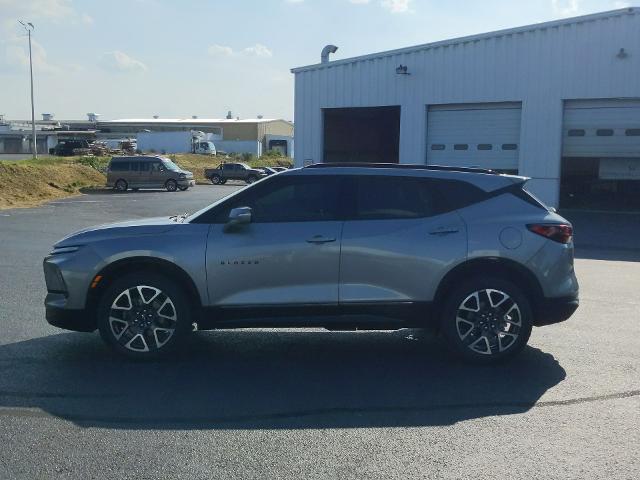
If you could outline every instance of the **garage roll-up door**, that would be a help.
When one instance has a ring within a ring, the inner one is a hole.
[[[473,166],[503,170],[518,170],[521,114],[521,103],[493,103],[491,104],[469,104],[429,106],[427,116],[427,163],[433,165]]]
[[[640,100],[620,100],[569,101],[565,103],[563,130],[563,157],[576,157],[617,158],[640,157]]]

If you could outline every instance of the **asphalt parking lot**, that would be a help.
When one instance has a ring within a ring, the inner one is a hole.
[[[0,461],[0,478],[382,478],[454,478],[627,479],[640,477],[640,297],[640,218],[630,215],[569,213],[577,232],[576,268],[582,289],[580,310],[566,323],[535,329],[528,348],[513,363],[491,368],[470,366],[453,359],[438,340],[413,331],[334,333],[317,330],[252,330],[199,332],[173,358],[151,363],[130,363],[111,354],[96,335],[67,332],[49,326],[44,319],[44,284],[40,263],[56,240],[84,226],[131,218],[165,215],[194,211],[239,187],[227,186],[199,186],[187,192],[98,193],[56,201],[37,208],[0,211]]]

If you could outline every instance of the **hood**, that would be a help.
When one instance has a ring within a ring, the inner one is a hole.
[[[63,238],[54,245],[54,247],[76,246],[115,237],[135,236],[146,235],[153,235],[163,233],[175,227],[176,221],[170,217],[158,217],[152,218],[126,221],[95,226],[83,229]]]

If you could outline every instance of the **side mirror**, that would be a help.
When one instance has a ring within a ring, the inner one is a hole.
[[[225,225],[224,230],[226,232],[230,231],[237,227],[251,223],[252,211],[250,207],[239,207],[231,210],[229,214],[228,221]]]

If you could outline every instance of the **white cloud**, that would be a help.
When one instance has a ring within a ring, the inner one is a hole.
[[[28,43],[26,35],[12,37],[6,40],[0,41],[0,69],[7,72],[20,73],[28,71],[29,65],[29,60]],[[34,74],[47,73],[45,74],[58,73],[63,69],[48,62],[46,50],[36,40],[32,38],[32,55]]]
[[[260,57],[272,57],[273,55],[272,51],[267,47],[261,44],[257,43],[255,45],[247,47],[243,51],[244,54]]]
[[[207,50],[210,56],[225,57],[233,56],[234,52],[231,47],[216,44],[212,44],[214,45],[209,46]]]
[[[21,20],[33,23],[35,28],[32,40],[32,52],[34,72],[41,73],[56,73],[77,68],[70,65],[57,65],[48,59],[46,50],[37,42],[41,24],[52,23],[68,25],[89,25],[93,24],[93,19],[89,14],[77,12],[71,0],[0,0],[0,68],[5,71],[12,72],[21,72],[25,66],[28,66],[28,46],[24,29],[17,21]]]
[[[370,0],[349,0],[350,3],[355,4],[366,4],[370,3]]]
[[[631,7],[631,2],[627,1],[615,1],[614,3],[614,7],[617,9],[619,9]]]
[[[578,13],[580,9],[580,0],[552,0],[552,7],[555,14],[561,16],[569,16],[574,15]]]
[[[392,13],[405,13],[410,12],[410,5],[413,0],[382,0],[381,5]]]
[[[2,18],[0,27],[6,30],[14,30],[18,20],[21,19],[34,23],[37,30],[38,26],[38,22],[52,22],[57,23],[66,22],[78,24],[89,24],[94,21],[88,14],[79,12],[75,9],[71,0],[0,0],[0,12],[2,12]]]
[[[100,59],[100,63],[102,67],[108,70],[119,72],[139,72],[148,70],[147,66],[142,62],[121,51],[114,51],[110,52],[105,52]]]
[[[293,4],[303,3],[305,1],[303,0],[285,0],[287,4],[288,3]]]

